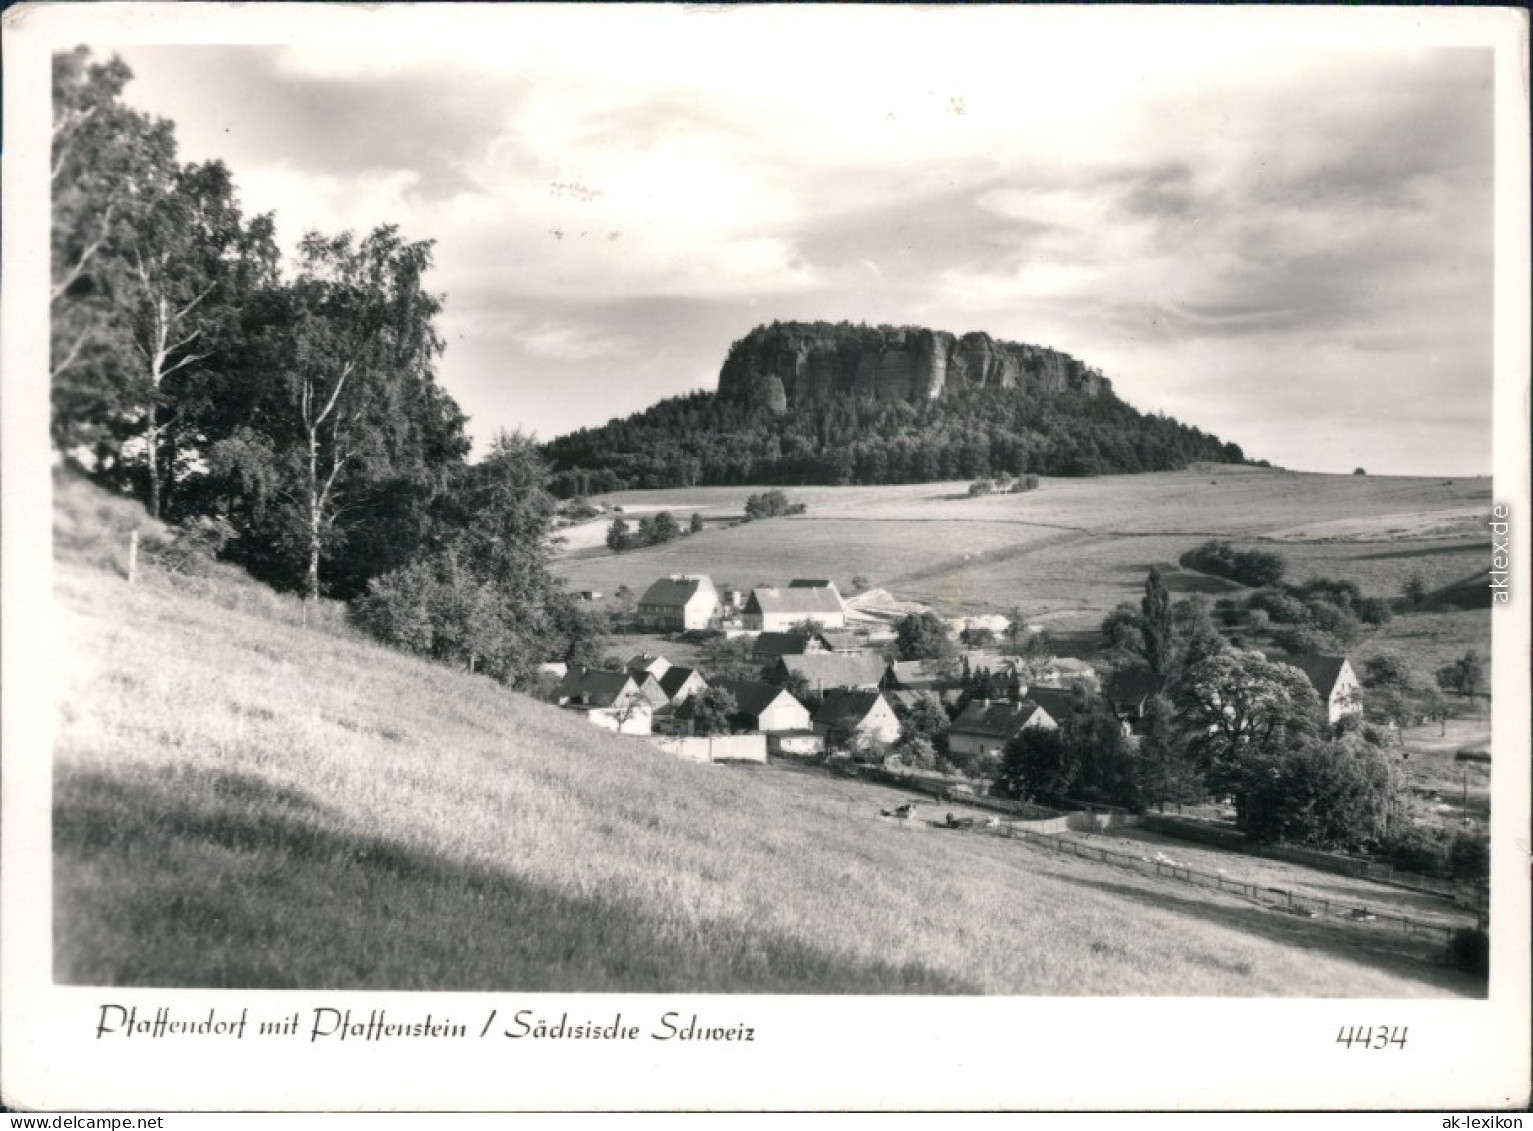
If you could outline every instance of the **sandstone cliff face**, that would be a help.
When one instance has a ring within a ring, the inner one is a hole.
[[[955,387],[1018,387],[1033,392],[1077,390],[1093,397],[1111,391],[1111,382],[1068,354],[1037,346],[999,341],[983,333],[954,334],[920,328],[866,327],[820,323],[776,323],[754,330],[732,347],[720,375],[719,394],[727,399],[763,405],[782,412],[789,406],[822,399],[869,396],[883,401],[932,399]]]

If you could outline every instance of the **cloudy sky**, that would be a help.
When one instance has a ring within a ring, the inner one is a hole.
[[[501,427],[551,437],[695,388],[713,388],[728,344],[762,321],[812,318],[920,325],[1050,345],[1102,368],[1134,406],[1167,412],[1284,466],[1313,470],[1464,475],[1490,471],[1493,96],[1491,51],[1344,34],[1346,12],[1268,17],[1249,10],[804,9],[567,7],[437,12],[429,26],[354,8],[308,41],[246,46],[93,44],[132,65],[131,103],[175,121],[184,159],[224,158],[249,212],[273,210],[286,247],[308,229],[360,229],[395,221],[409,238],[437,240],[434,287],[447,295],[442,380],[464,408],[480,448]]]

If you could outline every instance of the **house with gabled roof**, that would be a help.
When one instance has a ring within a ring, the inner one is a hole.
[[[654,582],[641,597],[634,618],[641,629],[653,631],[680,631],[708,628],[720,610],[718,594],[711,579],[706,575],[675,574]]]
[[[893,708],[881,692],[874,690],[837,690],[827,693],[813,718],[814,731],[823,736],[827,744],[847,744],[860,735],[883,743],[893,743],[899,738],[901,726]]]
[[[769,669],[768,680],[785,684],[792,676],[800,676],[806,681],[808,689],[816,695],[822,695],[830,691],[852,689],[877,690],[884,675],[886,665],[881,657],[873,653],[862,653],[851,655],[820,652],[794,656],[783,656]]]
[[[822,628],[840,629],[846,626],[846,612],[839,594],[833,585],[815,586],[759,587],[752,590],[742,613],[743,624],[747,630],[756,632],[783,631],[803,621],[812,620]]]
[[[949,749],[955,754],[1000,756],[1008,744],[1027,729],[1057,729],[1057,723],[1039,703],[1026,699],[1018,704],[1007,700],[989,700],[977,699],[969,702],[952,724],[948,732]]]
[[[758,634],[752,646],[752,658],[758,662],[770,663],[783,656],[790,655],[803,655],[810,652],[818,652],[826,650],[817,636],[811,636],[800,633],[769,631]]]
[[[1058,688],[1038,686],[1034,685],[1026,688],[1022,698],[1036,703],[1046,711],[1051,719],[1057,724],[1066,720],[1085,707],[1085,696],[1078,688]]]
[[[708,683],[699,671],[693,668],[672,665],[658,680],[659,685],[665,694],[670,705],[679,705],[695,694],[707,689]]]
[[[1275,662],[1289,665],[1302,671],[1316,691],[1325,709],[1328,723],[1334,724],[1347,715],[1361,714],[1363,710],[1362,688],[1347,658],[1343,656],[1309,655],[1275,655],[1270,658]]]
[[[645,691],[630,673],[575,667],[568,672],[555,692],[555,701],[570,710],[581,713],[594,725],[626,735],[650,735],[655,704],[653,694]],[[654,685],[653,678],[645,675],[645,682]]]
[[[624,668],[637,678],[644,674],[652,675],[658,679],[672,666],[665,657],[648,652],[638,654],[628,660]]]
[[[720,679],[712,685],[729,693],[735,698],[737,713],[730,722],[737,729],[766,733],[810,730],[811,724],[810,713],[793,695],[783,688],[759,681],[731,679]]]
[[[1147,705],[1152,698],[1165,692],[1167,680],[1144,667],[1130,667],[1114,671],[1106,680],[1103,689],[1103,697],[1117,718],[1126,724],[1130,731],[1137,729],[1145,714]]]

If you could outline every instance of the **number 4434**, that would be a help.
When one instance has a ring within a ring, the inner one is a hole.
[[[1407,1041],[1408,1027],[1368,1026],[1347,1026],[1339,1030],[1336,1042],[1350,1048],[1357,1047],[1366,1049],[1383,1050],[1393,1044],[1404,1049]]]

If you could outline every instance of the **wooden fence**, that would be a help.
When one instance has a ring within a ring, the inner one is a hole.
[[[1305,918],[1332,917],[1354,922],[1375,923],[1400,930],[1406,937],[1446,944],[1457,928],[1429,923],[1348,901],[1309,896],[1284,889],[1232,879],[1224,875],[1069,840],[1013,823],[1004,823],[988,832],[1042,846],[1057,852],[1133,869],[1142,873],[1238,895],[1267,906]]]

